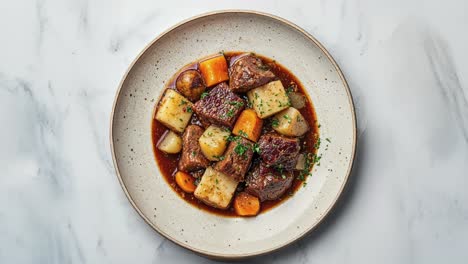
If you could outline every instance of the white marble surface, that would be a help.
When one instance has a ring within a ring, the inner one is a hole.
[[[164,239],[145,224],[130,206],[114,175],[108,139],[109,117],[116,88],[126,68],[140,50],[159,33],[181,20],[206,11],[230,8],[252,9],[269,12],[293,21],[317,37],[329,50],[341,66],[351,86],[358,114],[359,142],[356,163],[348,190],[332,215],[311,235],[282,251],[252,260],[261,263],[468,263],[468,14],[468,2],[464,0],[428,1],[379,0],[285,1],[108,1],[17,0],[0,2],[0,169],[0,263],[208,263],[212,261],[193,254]]]

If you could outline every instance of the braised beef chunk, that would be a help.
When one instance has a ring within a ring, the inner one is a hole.
[[[284,170],[280,171],[271,167],[267,167],[264,163],[259,163],[250,171],[246,178],[246,187],[245,191],[253,195],[258,197],[262,202],[266,200],[274,200],[282,196],[285,192],[285,191],[291,187],[293,180],[293,175],[291,171]]]
[[[226,83],[221,83],[214,87],[206,96],[202,96],[203,98],[195,103],[193,108],[195,112],[201,120],[214,124],[227,127],[232,128],[237,118],[244,108],[245,104],[244,100],[230,90]]]
[[[236,137],[234,141],[230,142],[222,160],[218,161],[214,166],[214,169],[224,173],[225,174],[232,177],[238,181],[243,181],[246,173],[249,168],[253,155],[253,143],[245,138],[240,137]]]
[[[230,89],[235,92],[246,92],[251,89],[261,86],[274,80],[276,76],[268,68],[268,66],[264,65],[260,58],[250,54],[241,57],[234,62],[230,69]]]
[[[182,137],[183,144],[181,157],[178,165],[178,169],[182,171],[189,172],[196,171],[208,167],[210,163],[206,158],[201,151],[198,141],[200,137],[204,132],[203,128],[196,125],[190,125],[186,127],[186,128],[184,133]]]
[[[300,142],[298,138],[291,138],[285,137],[275,133],[269,133],[261,136],[258,142],[260,150],[260,156],[265,165],[269,167],[275,167],[287,169],[292,169],[295,167],[300,149]]]

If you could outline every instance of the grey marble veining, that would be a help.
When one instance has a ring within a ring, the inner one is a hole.
[[[0,45],[0,168],[0,263],[214,263],[173,244],[156,233],[139,218],[126,199],[114,174],[108,139],[109,117],[116,88],[126,68],[140,50],[157,35],[180,20],[206,11],[231,8],[253,9],[272,13],[293,21],[317,37],[329,50],[341,66],[352,89],[358,115],[359,143],[355,166],[348,188],[336,209],[318,229],[302,240],[278,252],[250,260],[257,263],[466,263],[468,259],[468,91],[468,36],[465,32],[468,25],[468,2],[463,0],[431,1],[338,0],[326,1],[230,1],[88,1],[19,0],[1,2],[0,30],[2,34]]]

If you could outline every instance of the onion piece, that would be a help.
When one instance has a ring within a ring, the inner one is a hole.
[[[292,92],[288,94],[292,107],[293,107],[297,109],[300,109],[304,107],[306,103],[306,99],[304,95],[300,93],[296,92]]]
[[[305,164],[306,160],[305,155],[301,153],[301,154],[298,155],[297,163],[296,164],[295,169],[298,170],[304,170],[305,168]]]

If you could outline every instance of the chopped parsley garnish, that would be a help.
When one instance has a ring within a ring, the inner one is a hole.
[[[320,161],[322,157],[322,154],[318,155],[315,153],[304,153],[304,157],[305,159],[304,164],[304,168],[300,173],[297,179],[303,181],[307,178],[305,177],[312,174],[311,170],[313,165],[316,164],[318,165],[316,166],[320,166]],[[314,149],[318,152],[318,150],[321,144],[321,140],[318,136],[314,145]]]
[[[192,151],[192,154],[191,152],[192,156],[196,156],[197,152],[196,154],[196,151]]]
[[[238,130],[240,131],[238,132],[240,136],[247,138],[248,138],[248,137],[247,133],[242,130]]]
[[[279,125],[279,120],[275,118],[273,118],[271,122],[272,127],[278,127]]]
[[[234,149],[234,150],[239,156],[243,156],[247,153],[246,152],[249,148],[246,146],[240,143],[238,143]]]
[[[294,92],[294,87],[292,85],[288,86],[288,88],[286,90],[286,92],[289,96],[290,93]]]
[[[314,144],[314,149],[318,150],[319,149],[321,144],[321,140],[319,136]]]
[[[228,105],[233,105],[237,108],[235,109],[238,109],[244,106],[244,104],[245,103],[236,101],[232,101],[228,103],[230,104]]]
[[[260,148],[258,143],[254,143],[253,148],[252,149],[254,153],[256,153],[260,154]]]
[[[186,110],[188,113],[192,113],[193,111],[191,107],[189,105],[187,108],[186,106]]]
[[[188,102],[184,100],[181,100],[180,104],[178,105],[181,106],[187,104],[188,104]]]
[[[223,156],[218,156],[217,155],[213,156],[213,157],[221,161],[224,160],[225,157]]]
[[[289,121],[288,122],[288,123],[292,123],[290,122],[292,121],[290,116],[286,114],[282,116],[284,117],[283,118]]]
[[[226,116],[229,117],[233,117],[234,115],[234,111],[235,110],[231,109],[227,112]]]
[[[202,99],[209,95],[208,92],[204,92],[202,93],[200,98]]]
[[[237,141],[241,139],[241,137],[237,136],[233,136],[231,135],[227,137],[227,140],[231,142],[233,141]]]

